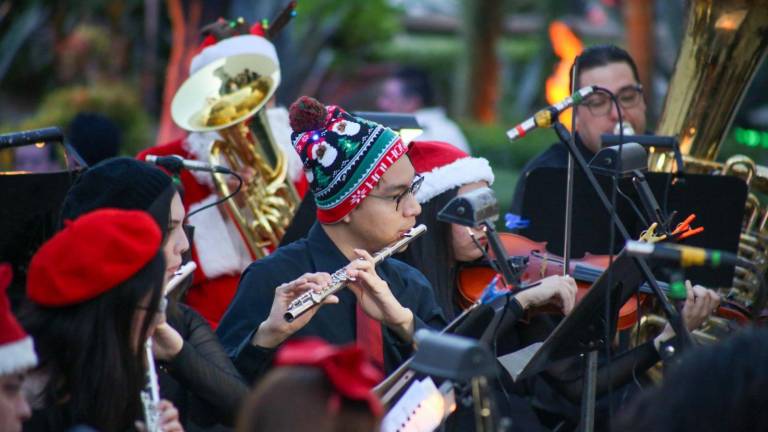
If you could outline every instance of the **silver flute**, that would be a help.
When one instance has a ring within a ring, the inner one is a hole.
[[[284,315],[286,321],[291,322],[313,307],[319,305],[329,296],[339,291],[345,287],[350,278],[347,273],[346,266],[331,275],[331,283],[324,287],[318,292],[311,290],[304,293],[292,301],[289,305]],[[412,241],[427,231],[427,227],[423,224],[414,227],[402,235],[400,239],[377,252],[372,257],[375,265],[394,254],[404,249]]]
[[[159,404],[160,400],[158,379],[155,367],[154,356],[152,350],[152,340],[150,337],[145,343],[145,349],[147,366],[146,375],[146,381],[145,388],[140,392],[141,401],[143,406],[145,426],[147,432],[160,432],[160,421]]]
[[[173,277],[169,280],[164,288],[164,295],[168,295],[178,286],[190,275],[197,269],[197,264],[193,261],[189,261],[183,265],[174,273]]]

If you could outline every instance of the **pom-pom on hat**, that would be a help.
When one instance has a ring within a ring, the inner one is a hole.
[[[423,175],[424,180],[415,197],[420,203],[424,203],[448,190],[479,181],[486,181],[490,185],[494,180],[494,175],[488,161],[483,158],[472,157],[463,151],[448,143],[436,141],[413,141],[410,146],[409,157],[417,173]]]
[[[0,376],[13,374],[27,370],[37,365],[37,357],[34,348],[32,339],[21,327],[11,310],[6,291],[12,280],[12,270],[10,265],[6,263],[0,263]]]
[[[373,189],[387,170],[408,151],[407,147],[396,132],[377,123],[353,116],[337,106],[325,106],[315,99],[304,95],[291,105],[289,112],[290,124],[293,130],[292,142],[303,163],[305,172],[317,205],[317,218],[322,223],[335,223],[352,211]]]
[[[34,303],[48,307],[60,307],[80,303],[97,297],[130,278],[150,262],[160,250],[162,235],[159,226],[147,212],[135,210],[102,209],[84,215],[73,221],[66,221],[64,229],[57,233],[36,252],[30,263],[27,280],[27,295]]]
[[[369,408],[374,415],[379,416],[383,413],[382,405],[372,391],[373,387],[380,382],[383,377],[379,371],[370,360],[366,359],[365,353],[357,346],[336,347],[318,338],[306,338],[287,342],[278,352],[274,364],[281,366],[302,366],[315,367],[322,370],[330,382],[336,393],[347,399],[367,402]]]

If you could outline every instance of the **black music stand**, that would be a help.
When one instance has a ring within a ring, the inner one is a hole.
[[[0,232],[0,262],[9,262],[13,266],[14,280],[8,292],[14,306],[23,297],[27,266],[34,252],[55,233],[58,228],[61,205],[70,186],[82,171],[63,171],[47,173],[7,174],[0,175],[0,219],[4,227]]]
[[[57,127],[17,132],[0,135],[0,151],[40,143],[63,145],[66,170],[35,173],[23,171],[9,171],[0,173],[0,220],[3,228],[0,232],[0,262],[8,262],[13,266],[14,278],[8,291],[12,305],[16,306],[24,295],[27,268],[30,259],[39,246],[55,233],[59,224],[60,208],[70,186],[84,170],[87,166],[77,152],[65,141],[63,131]]]
[[[706,227],[703,232],[684,241],[685,245],[736,252],[738,244],[748,190],[744,181],[736,177],[695,174],[685,174],[684,180],[670,185],[673,173],[644,173],[647,183],[662,208],[668,212],[678,210],[672,227],[693,212],[697,215],[694,225]],[[564,183],[566,175],[565,168],[544,167],[533,170],[527,177],[525,195],[523,199],[521,216],[530,221],[530,225],[519,233],[534,240],[547,242],[547,250],[558,255],[562,255],[563,243]],[[577,171],[574,181],[572,254],[576,258],[587,252],[594,254],[607,254],[609,250],[609,230],[601,228],[610,226],[610,216],[605,210],[583,174]],[[695,282],[710,286],[727,286],[733,281],[733,267],[724,266],[717,269],[701,268],[689,269],[687,276]],[[620,196],[617,200],[617,215],[624,223],[632,237],[636,239],[643,230],[647,229],[626,199]],[[630,178],[618,180],[621,189],[640,210],[644,207]],[[596,176],[604,193],[609,193],[612,178],[605,176]],[[617,253],[624,245],[624,239],[616,235],[613,251]]]
[[[570,314],[565,317],[542,344],[538,347],[528,361],[521,365],[520,358],[516,353],[508,354],[499,358],[500,362],[515,380],[528,378],[557,364],[559,362],[581,355],[585,356],[584,392],[582,396],[582,415],[594,416],[596,394],[597,352],[613,339],[616,333],[619,310],[622,306],[634,293],[644,278],[636,261],[622,250],[611,265],[592,286]],[[606,320],[606,309],[610,319]],[[606,299],[610,299],[607,306]]]

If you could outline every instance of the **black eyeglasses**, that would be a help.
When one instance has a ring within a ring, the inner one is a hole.
[[[413,180],[410,186],[402,192],[394,196],[379,196],[370,194],[367,196],[371,197],[386,200],[390,200],[396,202],[396,210],[399,210],[399,204],[406,196],[410,194],[415,195],[418,191],[425,178],[421,175],[416,175]]]
[[[603,116],[607,115],[611,112],[612,104],[610,96],[604,93],[599,92],[591,95],[581,104],[587,108],[593,116]],[[616,97],[620,106],[624,109],[628,109],[637,105],[642,98],[643,90],[642,85],[636,84],[623,88],[616,93]]]

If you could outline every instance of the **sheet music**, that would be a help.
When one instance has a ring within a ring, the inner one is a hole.
[[[512,378],[516,381],[518,377],[522,372],[530,361],[533,356],[543,344],[543,342],[536,342],[522,349],[505,355],[498,358],[499,361],[502,365],[510,374]]]
[[[435,385],[431,378],[428,377],[419,381],[414,381],[401,398],[385,416],[382,422],[381,432],[430,432],[435,430],[443,421],[446,411],[446,402],[444,396]]]

